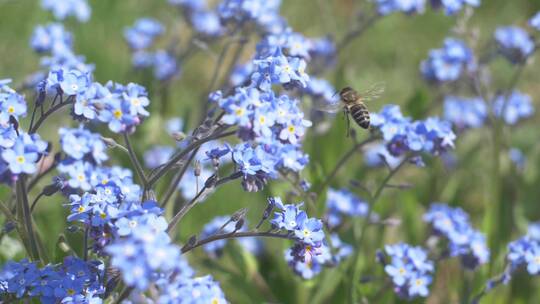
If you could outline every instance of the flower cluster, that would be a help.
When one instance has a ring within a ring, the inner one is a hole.
[[[141,214],[130,214],[117,221],[114,225],[118,228],[117,233],[121,236],[105,248],[106,252],[111,256],[111,265],[118,268],[121,271],[124,282],[129,286],[133,286],[143,291],[147,289],[150,284],[155,281],[159,273],[167,273],[175,269],[177,265],[177,261],[180,257],[180,251],[178,247],[172,244],[168,235],[165,231],[167,227],[166,219],[156,214],[148,213]],[[141,213],[137,209],[135,213]]]
[[[476,268],[478,265],[487,263],[489,260],[490,253],[487,247],[485,238],[483,234],[476,230],[470,225],[468,215],[460,208],[452,208],[444,204],[434,203],[429,210],[424,216],[424,221],[430,223],[433,229],[434,234],[443,237],[448,240],[448,247],[450,256],[455,257],[460,257],[463,265],[467,268],[472,269]]]
[[[0,142],[0,179],[2,182],[11,183],[17,179],[20,174],[32,174],[38,171],[37,163],[48,153],[48,144],[40,139],[39,135],[26,133],[19,129],[19,118],[26,116],[27,106],[23,96],[19,94],[7,86],[10,80],[0,80],[0,132],[2,135]]]
[[[236,146],[233,150],[233,159],[244,175],[243,182],[244,188],[249,191],[257,191],[263,188],[269,178],[275,178],[280,168],[299,172],[307,163],[308,157],[299,150],[299,142],[310,122],[303,118],[303,114],[297,106],[297,101],[290,99],[286,94],[276,98],[272,91],[262,92],[255,88],[238,88],[235,94],[219,101],[220,106],[227,112],[222,119],[224,123],[240,126],[239,135],[244,141],[252,141],[256,146],[248,142]]]
[[[387,15],[396,12],[402,12],[406,14],[420,14],[424,12],[425,8],[425,0],[415,0],[411,1],[399,0],[375,0],[377,7],[378,13],[381,15]]]
[[[155,77],[159,80],[168,80],[179,73],[179,68],[175,56],[167,50],[160,49],[154,52],[148,51],[148,50],[154,43],[156,38],[164,33],[164,26],[157,21],[151,18],[142,18],[137,20],[133,26],[125,29],[124,36],[133,53],[132,62],[134,67],[140,69],[153,68],[154,77]]]
[[[0,294],[3,300],[27,298],[39,299],[41,303],[103,303],[100,297],[105,291],[105,272],[104,265],[99,261],[85,261],[75,257],[69,256],[64,259],[63,263],[56,265],[47,265],[40,269],[35,262],[31,262],[24,260],[17,262],[7,262],[0,271]]]
[[[479,98],[466,98],[454,96],[446,96],[444,102],[444,119],[451,122],[459,131],[468,128],[478,128],[483,126],[488,116],[488,108],[483,100]]]
[[[330,188],[327,193],[327,198],[326,205],[328,209],[326,217],[327,224],[331,227],[339,226],[342,222],[344,216],[363,217],[367,215],[369,208],[367,203],[356,196],[351,192],[345,189],[337,190]]]
[[[433,262],[428,259],[426,251],[420,247],[413,247],[404,243],[389,245],[385,245],[385,255],[381,254],[378,255],[379,260],[385,265],[385,271],[392,279],[395,291],[401,298],[410,299],[420,296],[426,298],[429,293],[428,287],[432,280],[431,274],[434,270]]]
[[[288,204],[283,204],[280,198],[269,198],[269,203],[279,210],[274,213],[274,217],[270,222],[273,228],[287,231],[296,241],[292,248],[285,252],[285,257],[291,267],[297,273],[305,278],[309,278],[321,271],[321,266],[325,263],[331,261],[331,255],[327,246],[324,242],[324,237],[323,224],[321,220],[314,218],[308,218],[307,213],[298,208],[304,203],[298,205]]]
[[[496,97],[493,104],[494,112],[497,117],[502,117],[505,123],[511,125],[515,125],[519,121],[526,118],[530,117],[534,114],[534,110],[530,96],[522,93],[518,91],[514,91],[507,95],[500,95]]]
[[[47,70],[54,70],[63,68],[68,69],[75,69],[86,72],[94,71],[94,66],[90,64],[85,63],[85,57],[80,55],[75,54],[73,47],[73,41],[72,34],[66,31],[64,27],[61,23],[50,23],[46,25],[39,25],[35,28],[30,41],[31,48],[38,53],[44,55],[41,59],[41,66]],[[34,76],[38,81],[46,77],[39,73]],[[50,1],[53,2],[64,2],[62,1]]]
[[[74,103],[73,110],[73,114],[76,119],[84,120],[99,121],[107,124],[110,130],[117,133],[133,131],[136,126],[141,123],[143,118],[150,114],[146,109],[150,102],[148,98],[148,94],[145,88],[134,83],[123,85],[117,83],[109,82],[105,85],[96,82],[92,82],[92,75],[88,72],[82,72],[78,70],[63,69],[52,70],[46,79],[45,86],[47,93],[55,98],[64,97],[66,102],[70,101]]]
[[[533,223],[529,225],[527,234],[519,239],[510,243],[508,246],[508,252],[506,257],[510,266],[508,276],[512,273],[522,268],[526,268],[527,272],[531,275],[536,275],[540,274],[540,223]]]
[[[158,303],[169,304],[196,304],[201,303],[224,304],[228,303],[220,287],[218,282],[214,280],[211,276],[207,275],[207,276],[191,278],[181,278],[175,277],[173,281],[165,281],[160,285],[161,291],[158,301]]]
[[[494,36],[498,46],[500,53],[513,63],[520,63],[526,60],[535,50],[535,45],[534,41],[528,33],[522,28],[515,26],[507,26],[505,27],[501,27],[496,29]]]
[[[51,11],[56,19],[63,20],[70,16],[75,16],[79,22],[85,22],[89,20],[91,13],[91,9],[86,0],[41,0],[41,4],[44,10]]]
[[[431,50],[429,54],[429,58],[425,60],[421,63],[421,71],[425,79],[434,83],[441,83],[455,81],[461,76],[464,71],[473,71],[476,67],[475,61],[472,50],[462,41],[454,38],[447,38],[444,42],[443,48]]]
[[[387,142],[387,150],[394,156],[400,156],[409,153],[419,153],[423,152],[433,155],[438,155],[454,147],[454,141],[456,137],[451,128],[451,124],[436,117],[431,117],[421,121],[412,121],[402,115],[398,106],[392,105],[385,105],[380,113],[373,113],[371,119],[371,125],[379,130],[382,134],[383,139]]]
[[[248,22],[253,23],[260,29],[265,32],[281,32],[286,26],[286,22],[279,14],[279,9],[281,4],[281,0],[271,0],[267,1],[253,0],[224,0],[218,5],[217,12],[219,16],[224,23],[236,23],[240,24]]]
[[[376,2],[379,14],[386,15],[395,12],[402,12],[408,14],[416,14],[423,13],[425,9],[426,0],[373,0]],[[462,10],[465,6],[478,7],[480,4],[480,0],[431,0],[430,3],[434,9],[444,8],[446,15],[453,15]]]
[[[225,31],[221,23],[220,17],[217,11],[209,9],[208,10],[206,1],[175,0],[169,0],[168,2],[172,5],[182,8],[187,20],[195,31],[203,38],[214,38],[222,35]]]

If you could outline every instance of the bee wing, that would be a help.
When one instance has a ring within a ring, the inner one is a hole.
[[[385,83],[383,82],[379,82],[381,83],[376,83],[371,86],[364,91],[360,93],[360,95],[362,99],[362,101],[369,101],[377,99],[381,97],[385,90]]]
[[[316,110],[331,113],[335,113],[339,111],[343,108],[343,105],[340,100],[334,101],[324,100],[326,99],[321,98],[317,98],[316,100],[315,98],[313,105]]]

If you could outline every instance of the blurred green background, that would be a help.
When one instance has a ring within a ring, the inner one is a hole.
[[[447,170],[440,160],[428,160],[426,168],[419,169],[408,167],[396,177],[396,181],[415,184],[411,190],[387,190],[375,209],[383,217],[400,217],[403,223],[398,227],[370,229],[361,251],[364,275],[383,276],[381,267],[373,263],[375,249],[400,240],[420,245],[427,236],[426,226],[420,219],[430,202],[439,201],[462,207],[470,213],[474,226],[485,232],[497,225],[496,241],[498,250],[491,256],[496,262],[473,273],[461,272],[456,259],[440,263],[428,303],[461,303],[466,296],[478,292],[487,278],[503,270],[505,244],[525,232],[528,221],[539,220],[540,169],[538,118],[534,118],[513,129],[505,130],[505,146],[519,147],[529,157],[524,172],[515,171],[504,152],[501,157],[502,209],[496,222],[485,223],[486,213],[497,204],[491,202],[490,139],[488,129],[475,130],[458,139],[456,152],[458,161],[456,169]],[[162,96],[156,84],[143,74],[133,72],[130,66],[131,54],[123,38],[123,29],[142,16],[154,17],[167,24],[168,36],[179,32],[183,45],[190,33],[179,12],[160,0],[90,0],[93,12],[89,22],[80,25],[72,20],[65,22],[67,28],[74,33],[75,52],[87,56],[87,62],[96,64],[95,77],[97,81],[138,82],[148,85],[154,105],[150,117],[135,133],[135,147],[139,155],[154,144],[173,144],[172,140],[165,137],[162,128],[164,120],[176,116],[187,118],[188,127],[194,127],[195,120],[188,118],[198,114],[200,96],[206,91],[222,42],[212,45],[209,52],[200,51],[182,65],[183,73],[169,87],[169,105],[166,112],[159,109]],[[375,111],[388,102],[402,105],[406,114],[419,118],[427,114],[440,115],[440,91],[425,84],[419,75],[419,63],[427,56],[429,49],[440,47],[444,38],[450,35],[457,19],[429,9],[424,15],[410,17],[400,14],[389,16],[379,21],[363,36],[353,42],[340,56],[336,70],[325,71],[324,76],[338,88],[348,84],[358,88],[383,80],[386,84],[386,92],[383,98],[369,106]],[[210,260],[199,250],[192,253],[188,257],[200,274],[212,273],[219,279],[231,303],[279,302],[284,303],[344,303],[349,297],[351,260],[334,269],[328,269],[313,281],[303,281],[293,275],[283,260],[282,251],[290,245],[280,240],[266,240],[266,254],[261,258],[255,258],[231,242],[223,257],[218,260]],[[24,77],[38,69],[39,57],[27,46],[34,26],[53,21],[52,16],[40,9],[38,1],[22,0],[0,0],[0,78],[13,78],[15,83],[20,83]],[[356,14],[365,1],[341,0],[284,0],[281,11],[294,30],[313,38],[330,34],[340,39],[352,25]],[[255,194],[243,192],[238,183],[232,183],[221,188],[203,204],[195,208],[180,225],[180,240],[184,241],[215,216],[229,214],[243,207],[249,208],[249,217],[255,222],[265,206],[266,196],[284,195],[292,187],[284,182],[272,182],[263,192]],[[524,0],[484,0],[482,6],[476,10],[468,25],[479,29],[480,39],[476,43],[477,50],[487,44],[496,26],[513,24],[525,26],[527,19],[540,9],[540,1]],[[324,135],[308,134],[304,149],[310,154],[311,162],[303,176],[315,185],[319,184],[353,143],[345,135],[343,119],[336,119],[330,131]],[[64,232],[66,214],[61,204],[67,200],[59,195],[42,202],[36,213],[36,222],[51,251],[62,255],[55,245],[58,234]],[[538,280],[519,274],[509,286],[496,289],[482,303],[540,303]],[[385,174],[384,169],[366,169],[362,157],[359,153],[337,176],[332,187],[347,187],[351,178],[373,189]],[[537,62],[527,68],[518,87],[533,96],[534,104],[539,105],[540,91]],[[505,87],[514,68],[501,58],[491,64],[494,87]],[[65,113],[55,116],[40,133],[46,140],[57,141],[56,127],[73,123]],[[384,286],[380,280],[361,285],[360,292],[369,299],[373,299]],[[10,258],[12,245],[9,237],[3,239],[1,254],[3,259]],[[372,302],[387,303],[397,301],[388,287],[385,293]],[[130,161],[117,151],[112,151],[113,161],[128,167]],[[256,41],[254,35],[243,55],[244,60],[248,60]],[[318,198],[318,212],[324,210],[324,195]],[[345,231],[342,238],[347,242],[352,242],[352,233]],[[3,199],[9,196],[9,189],[1,187]],[[67,235],[75,245],[80,241],[73,235]],[[27,92],[27,100],[33,99],[32,92]],[[15,259],[23,256],[15,252]]]

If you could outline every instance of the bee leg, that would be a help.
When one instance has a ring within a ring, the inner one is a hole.
[[[347,138],[350,137],[350,122],[349,111],[347,107],[344,107],[343,114],[344,112],[344,118],[346,119],[347,123]]]

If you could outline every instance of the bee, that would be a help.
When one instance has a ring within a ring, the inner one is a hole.
[[[349,136],[350,122],[349,114],[355,122],[363,129],[369,129],[370,125],[370,114],[365,102],[379,98],[384,91],[384,84],[379,83],[374,85],[362,92],[359,92],[350,87],[345,87],[335,94],[339,94],[340,98],[340,102],[332,103],[316,104],[317,109],[325,112],[334,113],[338,111],[341,107],[347,120],[347,136]]]

